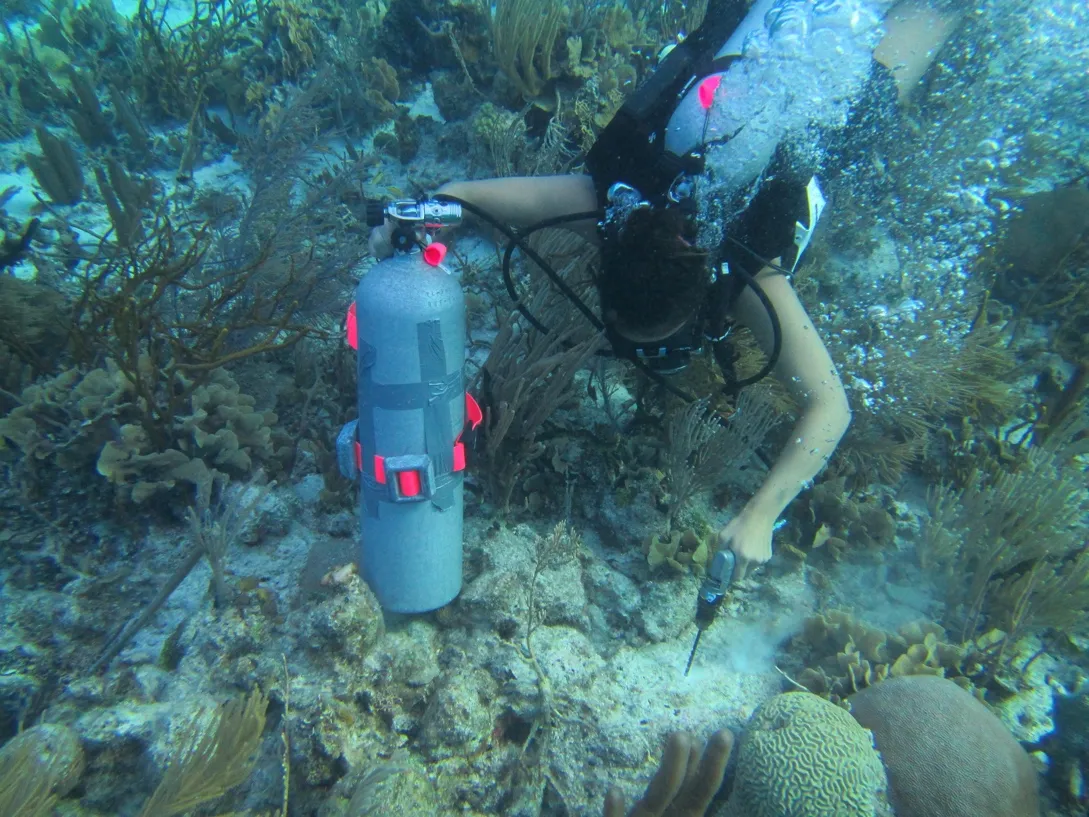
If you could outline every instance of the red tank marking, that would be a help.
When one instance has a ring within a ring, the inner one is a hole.
[[[349,306],[346,319],[346,337],[349,347],[354,350],[358,349],[357,315],[356,310],[356,303],[353,301]]]
[[[417,471],[403,471],[396,474],[398,491],[402,497],[420,496],[422,489],[422,479]],[[460,433],[455,440],[452,453],[452,472],[464,471],[467,466],[467,457],[465,447]],[[471,394],[466,391],[465,395],[467,420],[470,424],[470,428],[475,429],[483,420],[483,412]],[[374,455],[373,460],[375,481],[379,484],[388,484],[383,455]],[[362,472],[362,449],[359,443],[355,443],[355,457],[357,466]]]
[[[709,110],[713,104],[715,94],[721,82],[721,75],[717,74],[706,77],[700,83],[698,89],[698,96],[700,104],[705,110]]]
[[[470,424],[470,429],[474,430],[479,426],[483,419],[483,411],[473,396],[468,392],[465,393],[466,403],[466,414]]]

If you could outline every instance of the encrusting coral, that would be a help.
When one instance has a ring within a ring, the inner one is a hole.
[[[0,374],[0,388],[17,392],[34,377],[54,371],[63,350],[69,325],[64,298],[58,291],[39,282],[26,281],[11,275],[0,274]],[[17,254],[23,251],[18,249],[24,240],[28,242],[38,228],[35,220],[26,229],[24,236],[11,242],[11,252]]]
[[[833,611],[825,615],[812,616],[806,620],[801,634],[795,638],[795,644],[809,651],[806,668],[797,674],[796,681],[810,691],[838,703],[854,693],[891,678],[920,675],[947,677],[961,687],[982,698],[983,691],[975,686],[984,670],[983,653],[974,643],[956,645],[948,642],[946,633],[939,625],[925,621],[904,625],[895,633],[868,626],[844,611]]]
[[[702,575],[713,552],[705,540],[700,538],[693,530],[675,531],[668,536],[651,535],[644,540],[643,552],[652,571],[665,565],[682,575],[691,571],[698,575]]]
[[[0,439],[21,453],[19,465],[26,487],[41,488],[55,479],[58,469],[80,474],[93,468],[115,486],[121,498],[139,503],[181,484],[192,484],[206,505],[216,482],[222,482],[227,474],[244,475],[251,471],[255,460],[266,461],[273,456],[271,425],[277,421],[274,413],[255,411],[253,398],[243,393],[226,369],[211,372],[208,382],[192,391],[187,413],[173,418],[173,427],[168,430],[172,444],[162,449],[153,445],[141,422],[144,417],[142,405],[124,374],[108,361],[105,367],[87,371],[69,370],[23,390],[21,404],[0,421]]]

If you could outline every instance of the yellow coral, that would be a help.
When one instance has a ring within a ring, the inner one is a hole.
[[[713,551],[692,529],[683,532],[675,531],[667,538],[653,535],[644,540],[643,551],[651,570],[655,570],[664,564],[681,574],[687,573],[690,569],[697,575],[702,575]]]
[[[809,665],[797,675],[797,681],[812,692],[838,703],[850,695],[891,677],[918,675],[947,676],[960,686],[982,698],[982,690],[976,690],[972,680],[981,674],[984,645],[980,643],[953,644],[948,642],[946,633],[939,625],[928,621],[913,622],[892,633],[866,625],[845,611],[833,611],[825,615],[813,616],[806,620],[800,640],[812,650]]]

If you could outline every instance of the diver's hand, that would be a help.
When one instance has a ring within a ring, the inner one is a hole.
[[[394,225],[392,221],[387,219],[381,226],[376,227],[371,230],[368,243],[369,251],[376,259],[381,260],[391,257],[394,252],[392,241],[392,236]]]
[[[744,578],[752,569],[768,561],[772,555],[772,538],[774,530],[775,519],[759,512],[746,508],[718,532],[718,548],[731,548],[737,557],[737,567],[734,575],[735,580]]]
[[[626,813],[623,795],[616,789],[611,789],[606,797],[604,817],[699,817],[703,817],[715,794],[721,785],[733,744],[733,735],[727,730],[720,730],[712,735],[706,746],[691,733],[679,732],[671,734],[667,740],[659,768],[642,798]]]

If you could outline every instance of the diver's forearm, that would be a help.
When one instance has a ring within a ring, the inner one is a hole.
[[[774,520],[824,466],[847,429],[851,414],[845,391],[834,364],[816,329],[786,277],[762,272],[758,279],[780,322],[781,354],[774,374],[804,406],[803,414],[793,430],[786,447],[769,473],[763,485],[746,506],[745,513],[758,514]],[[739,298],[735,313],[738,319],[752,330],[765,353],[771,356],[775,343],[767,310],[747,288]]]
[[[787,445],[769,472],[764,482],[746,506],[745,513],[756,513],[772,519],[777,518],[804,488],[808,487],[827,462],[847,429],[851,414],[845,402],[841,405],[820,404],[809,407],[794,428]]]
[[[597,202],[592,180],[587,176],[570,174],[557,176],[515,177],[467,181],[452,181],[440,187],[437,193],[453,196],[476,206],[496,220],[513,227],[525,227],[545,219],[597,210]],[[585,223],[591,225],[596,224],[596,217]],[[579,228],[583,221],[570,225]]]

